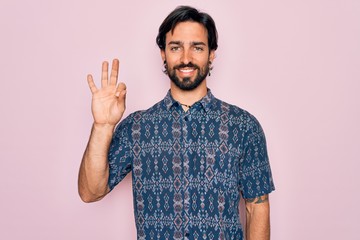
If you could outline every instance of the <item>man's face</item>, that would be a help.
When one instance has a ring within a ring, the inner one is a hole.
[[[210,62],[212,62],[214,57],[214,51],[209,51],[207,30],[204,26],[196,22],[187,21],[179,23],[177,25],[174,29],[173,34],[171,31],[166,34],[166,44],[165,51],[162,50],[161,53],[163,60],[166,61],[166,69],[169,77],[176,86],[183,90],[190,90],[194,89],[200,85],[209,73]]]

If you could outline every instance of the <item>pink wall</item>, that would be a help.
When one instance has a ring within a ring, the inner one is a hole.
[[[86,82],[86,74],[92,72],[99,81],[101,61],[119,57],[121,66],[120,78],[128,85],[128,112],[149,107],[164,96],[169,86],[167,77],[161,73],[162,63],[154,40],[161,21],[177,4],[189,4],[209,12],[216,21],[220,37],[215,66],[209,85],[217,97],[247,109],[259,119],[266,132],[274,177],[277,189],[271,196],[272,214],[272,239],[281,240],[325,239],[358,239],[360,209],[358,204],[360,184],[359,170],[360,100],[360,0],[316,0],[290,1],[286,0],[230,1],[114,1],[40,1],[0,0],[0,69],[1,82],[0,105],[0,172],[1,203],[0,208],[0,239],[53,239],[135,239],[130,182],[129,176],[105,200],[92,204],[83,204],[77,194],[77,174],[80,161],[91,127],[90,94]]]

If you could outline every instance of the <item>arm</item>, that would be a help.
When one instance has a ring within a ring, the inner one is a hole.
[[[259,197],[251,199],[245,199],[246,213],[246,240],[270,240],[270,209],[269,204],[268,195],[264,195]]]
[[[120,120],[125,110],[126,85],[122,83],[117,85],[119,62],[116,58],[112,64],[112,69],[110,79],[108,81],[108,63],[104,62],[102,66],[102,74],[101,87],[99,90],[95,85],[92,76],[88,74],[88,82],[92,95],[92,112],[94,119],[93,125],[89,141],[83,156],[79,171],[78,186],[79,195],[84,202],[91,202],[100,200],[110,191],[108,186],[109,168],[107,157],[114,129],[116,125]]]

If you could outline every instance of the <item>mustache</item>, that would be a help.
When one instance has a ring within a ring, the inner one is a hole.
[[[174,69],[185,68],[191,68],[200,69],[199,66],[190,62],[188,64],[184,64],[184,63],[174,66]]]

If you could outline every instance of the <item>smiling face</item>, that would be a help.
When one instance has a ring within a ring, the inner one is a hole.
[[[174,85],[182,90],[191,90],[196,88],[201,84],[202,84],[209,72],[209,67],[214,57],[214,51],[209,51],[207,31],[203,25],[196,22],[188,21],[186,22],[182,22],[177,24],[173,32],[169,31],[166,35],[166,43],[165,50],[161,50],[161,54],[164,61],[166,61],[166,69],[170,79]]]

